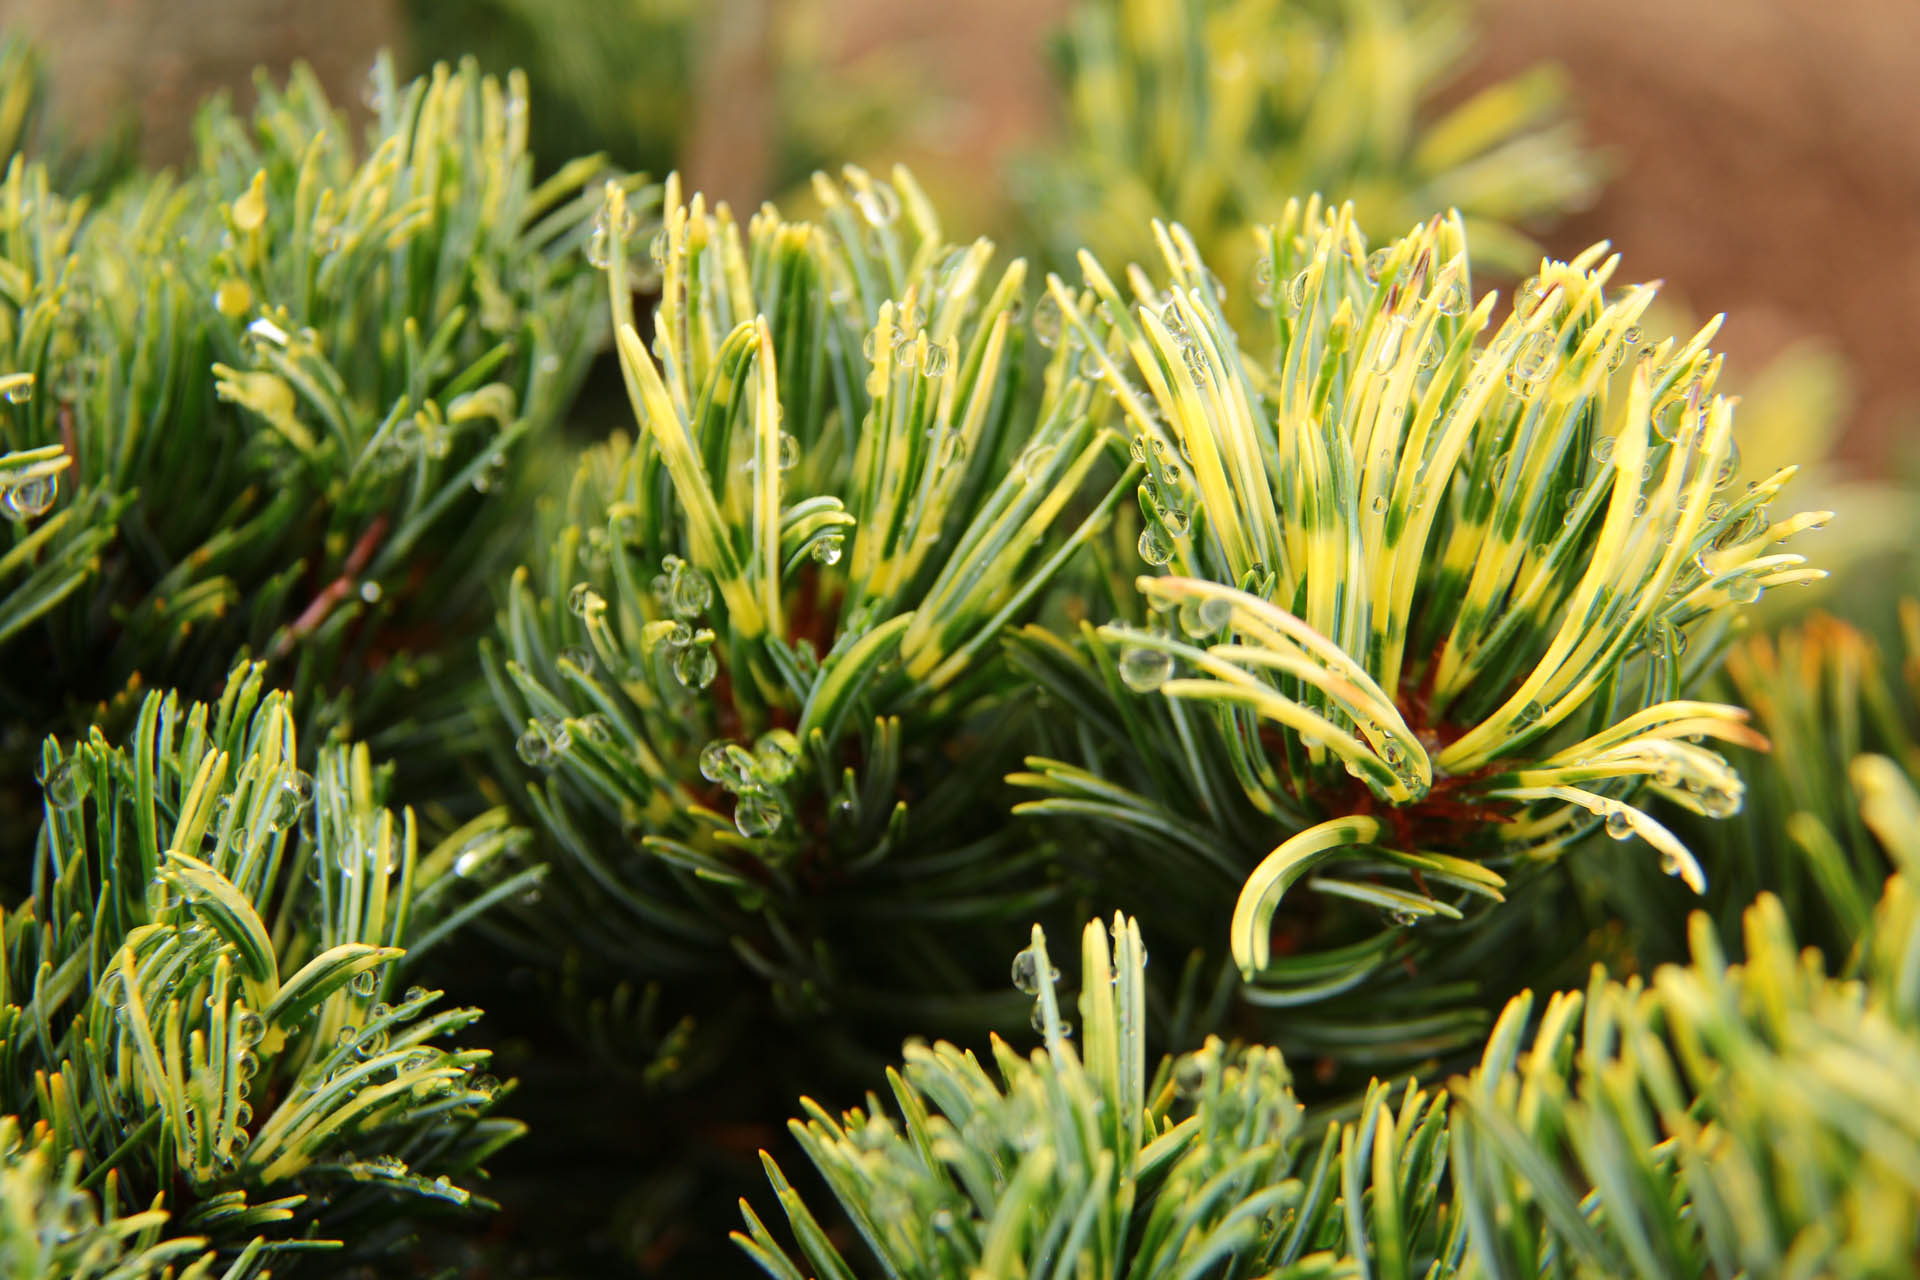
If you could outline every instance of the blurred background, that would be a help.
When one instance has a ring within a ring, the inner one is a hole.
[[[813,167],[906,161],[944,210],[950,231],[1018,242],[1018,162],[1058,140],[1066,116],[1057,45],[1073,0],[360,0],[309,6],[278,0],[0,0],[0,23],[27,34],[45,59],[49,116],[75,145],[136,138],[141,159],[165,164],[185,156],[196,102],[220,88],[245,96],[255,66],[281,76],[296,58],[310,62],[339,101],[354,107],[375,49],[392,47],[411,71],[470,51],[493,70],[522,64],[531,76],[539,143],[551,160],[593,149],[656,175],[678,166],[692,185],[745,206],[790,193]],[[1920,391],[1911,317],[1920,309],[1920,132],[1911,128],[1920,73],[1920,6],[1905,0],[1483,0],[1465,11],[1474,46],[1435,88],[1431,111],[1544,61],[1565,71],[1566,109],[1602,162],[1605,181],[1585,206],[1528,227],[1548,251],[1563,257],[1604,235],[1624,254],[1623,275],[1667,280],[1671,297],[1699,313],[1728,313],[1719,341],[1736,384],[1798,346],[1838,356],[1831,393],[1838,457],[1858,468],[1903,464]]]

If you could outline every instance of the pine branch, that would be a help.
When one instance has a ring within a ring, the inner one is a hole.
[[[1800,952],[1780,900],[1764,894],[1744,916],[1745,965],[1729,966],[1704,912],[1691,920],[1692,964],[1662,968],[1649,984],[1608,982],[1597,970],[1588,992],[1554,996],[1529,1037],[1530,999],[1515,1001],[1496,1028],[1478,1072],[1453,1086],[1462,1119],[1452,1131],[1452,1177],[1475,1239],[1477,1265],[1466,1274],[1493,1276],[1819,1274],[1860,1276],[1908,1274],[1919,1243],[1920,1178],[1912,1154],[1913,1081],[1920,1076],[1920,1040],[1911,974],[1920,945],[1920,916],[1910,884],[1918,828],[1909,820],[1892,834],[1903,872],[1891,878],[1874,913],[1872,943],[1850,981],[1828,978],[1818,955]],[[1913,812],[1920,798],[1905,784],[1880,794]]]
[[[1079,495],[1115,440],[1087,385],[1054,367],[1035,396],[1022,394],[1021,262],[991,271],[992,245],[946,243],[921,193],[903,173],[888,184],[851,169],[843,185],[819,181],[820,222],[788,222],[766,209],[742,233],[729,212],[668,188],[665,227],[638,269],[628,262],[629,214],[615,189],[601,218],[622,368],[644,439],[590,450],[561,511],[542,525],[545,560],[515,576],[489,665],[497,700],[517,732],[532,805],[555,850],[558,871],[526,927],[545,936],[544,949],[579,947],[644,980],[708,974],[736,993],[765,987],[789,1017],[834,1007],[912,1023],[929,1016],[978,1027],[1008,1008],[966,938],[1003,936],[1008,922],[1057,894],[1044,863],[981,798],[1016,759],[1011,742],[1025,712],[996,646],[1120,494],[1089,503]],[[629,292],[637,285],[663,289],[650,350],[635,326]]]
[[[1892,867],[1866,801],[1869,788],[1891,785],[1877,778],[1891,769],[1893,779],[1920,777],[1920,755],[1913,736],[1920,709],[1915,682],[1920,675],[1920,611],[1911,600],[1901,603],[1905,651],[1898,666],[1888,662],[1863,632],[1820,612],[1772,636],[1752,636],[1730,648],[1719,686],[1728,698],[1752,709],[1755,725],[1773,744],[1772,753],[1752,760],[1753,781],[1742,814],[1724,825],[1700,823],[1683,813],[1675,815],[1710,876],[1704,905],[1715,920],[1723,946],[1740,955],[1743,909],[1764,891],[1779,899],[1800,938],[1839,963],[1869,936],[1873,906]],[[1619,918],[1632,932],[1635,951],[1649,961],[1683,959],[1688,945],[1685,918],[1694,903],[1636,875],[1601,876],[1586,868],[1582,880],[1599,910]]]
[[[264,692],[259,666],[237,668],[216,705],[150,694],[126,746],[110,746],[100,734],[66,751],[50,739],[43,754],[46,804],[32,897],[0,919],[0,1111],[49,1128],[52,1158],[79,1161],[87,1185],[167,1208],[169,1229],[204,1236],[231,1261],[238,1251],[254,1261],[319,1248],[372,1256],[395,1243],[426,1206],[487,1207],[472,1185],[485,1158],[520,1129],[490,1114],[503,1088],[485,1073],[488,1052],[436,1044],[478,1018],[478,1009],[433,1009],[441,993],[402,985],[448,913],[447,882],[459,864],[503,858],[509,835],[497,810],[430,851],[420,847],[412,812],[381,809],[386,770],[374,771],[365,746],[324,748],[312,776],[300,769],[290,696]]]
[[[1146,1072],[1144,950],[1136,922],[1116,916],[1111,934],[1096,921],[1083,932],[1080,1008],[1087,1050],[1077,1054],[1042,929],[1015,959],[1015,980],[1032,995],[1046,1046],[1025,1059],[996,1037],[991,1055],[998,1080],[971,1054],[948,1044],[907,1046],[905,1066],[887,1075],[900,1121],[890,1118],[877,1097],[837,1118],[809,1099],[790,1128],[883,1274],[907,1277],[1001,1274],[1329,1278],[1364,1274],[1320,1245],[1364,1223],[1339,1218],[1334,1179],[1345,1176],[1373,1182],[1367,1153],[1335,1163],[1323,1157],[1303,1180],[1301,1113],[1279,1053],[1263,1047],[1230,1051],[1216,1039],[1202,1051]],[[855,1267],[777,1163],[762,1157],[799,1251],[797,1260],[744,1201],[736,1243],[774,1280],[806,1274],[848,1276],[875,1270]],[[1376,1165],[1397,1179],[1437,1153],[1429,1141],[1405,1168],[1386,1145]],[[1428,1099],[1409,1095],[1404,1113],[1416,1130],[1441,1119]],[[1368,1121],[1379,1117],[1377,1098],[1370,1100]]]
[[[1739,709],[1686,697],[1740,609],[1768,587],[1819,577],[1799,556],[1769,550],[1826,513],[1770,522],[1766,505],[1791,471],[1732,493],[1731,405],[1714,395],[1710,327],[1689,341],[1644,342],[1637,324],[1653,290],[1606,291],[1616,264],[1597,249],[1571,264],[1545,263],[1497,328],[1492,294],[1474,304],[1461,224],[1438,219],[1370,253],[1349,208],[1326,214],[1312,201],[1262,233],[1272,278],[1286,282],[1271,320],[1272,371],[1247,352],[1221,312],[1222,290],[1182,229],[1157,227],[1169,289],[1131,270],[1130,299],[1085,255],[1086,294],[1052,279],[1043,329],[1101,371],[1137,433],[1131,451],[1142,470],[1138,555],[1164,572],[1137,580],[1147,620],[1101,627],[1078,651],[1029,631],[1018,642],[1023,664],[1061,702],[1102,711],[1123,733],[1081,736],[1081,759],[1036,758],[1014,782],[1045,794],[1021,811],[1100,822],[1158,886],[1200,858],[1210,879],[1249,866],[1248,831],[1282,837],[1241,886],[1229,941],[1256,1000],[1298,1006],[1341,996],[1363,1004],[1450,949],[1501,901],[1509,882],[1596,831],[1652,845],[1664,871],[1702,887],[1693,854],[1637,800],[1649,794],[1711,817],[1738,810],[1743,785],[1724,758],[1689,738],[1764,746]],[[1282,916],[1277,950],[1273,924],[1289,889],[1304,882],[1325,906]]]
[[[138,677],[210,695],[237,650],[268,657],[320,733],[399,729],[391,747],[435,718],[456,718],[477,671],[457,641],[485,617],[490,588],[520,532],[491,490],[525,495],[516,465],[567,409],[605,328],[591,300],[595,277],[579,259],[603,166],[584,158],[537,186],[525,147],[525,84],[484,78],[470,65],[402,86],[382,64],[387,104],[368,149],[358,147],[308,71],[298,71],[284,91],[264,81],[251,118],[214,104],[200,118],[201,172],[179,183],[155,177],[129,182],[96,209],[58,198],[41,169],[16,159],[0,192],[0,361],[8,387],[0,444],[36,459],[57,443],[70,464],[54,486],[10,487],[11,574],[35,568],[4,605],[10,670],[59,677],[11,682],[0,696],[29,733],[86,722],[73,708],[116,698],[129,711]]]

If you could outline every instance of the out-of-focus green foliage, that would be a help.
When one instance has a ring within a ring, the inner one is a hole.
[[[496,74],[517,67],[534,87],[542,107],[530,137],[532,154],[551,160],[601,149],[623,167],[660,174],[669,170],[693,126],[697,44],[703,6],[695,0],[409,0],[405,6],[410,52],[423,69],[437,60],[471,55]]]
[[[1920,866],[1920,796],[1902,780],[1868,798],[1899,810],[1898,824],[1883,831],[1902,872],[1888,880],[1862,947],[1833,978],[1817,951],[1800,951],[1780,899],[1765,894],[1744,914],[1744,964],[1728,965],[1708,915],[1691,921],[1691,964],[1661,968],[1647,983],[1609,981],[1597,973],[1587,992],[1554,996],[1530,1030],[1530,1000],[1516,1001],[1502,1018],[1473,1077],[1455,1082],[1450,1187],[1473,1244],[1461,1275],[1500,1277],[1907,1276],[1920,1243],[1920,1085],[1920,908],[1909,879]]]
[[[0,160],[22,153],[53,171],[55,188],[67,195],[102,193],[131,170],[136,132],[133,118],[122,115],[111,132],[84,149],[72,148],[61,135],[57,122],[49,121],[45,109],[46,75],[42,57],[34,45],[14,30],[0,30]]]
[[[163,1208],[122,1214],[115,1200],[119,1182],[111,1177],[106,1180],[104,1213],[100,1197],[81,1187],[82,1160],[76,1151],[62,1157],[45,1123],[23,1134],[16,1116],[0,1116],[0,1273],[17,1280],[146,1280],[150,1277],[176,1276],[183,1280],[204,1280],[217,1274],[236,1280],[250,1271],[260,1249],[252,1247],[223,1272],[217,1272],[203,1237],[159,1238],[169,1215]]]
[[[543,107],[533,140],[535,155],[557,158],[597,149],[624,169],[659,175],[686,164],[702,110],[716,113],[766,147],[767,172],[750,175],[775,193],[799,186],[816,169],[837,165],[879,145],[925,110],[924,91],[886,57],[849,65],[830,64],[827,46],[834,33],[835,6],[816,0],[410,0],[406,7],[412,56],[423,66],[434,60],[474,54],[489,70],[523,69]],[[755,78],[750,119],[733,110],[726,86],[702,78],[728,73]]]
[[[1728,824],[1688,824],[1687,833],[1700,855],[1709,883],[1706,905],[1726,947],[1738,954],[1743,910],[1763,891],[1778,898],[1801,939],[1840,963],[1869,935],[1873,905],[1890,870],[1885,842],[1910,816],[1899,810],[1897,778],[1920,778],[1920,606],[1910,599],[1900,602],[1905,645],[1896,665],[1860,629],[1819,612],[1775,634],[1755,636],[1731,647],[1717,685],[1722,695],[1752,710],[1754,728],[1771,743],[1768,753],[1748,755],[1742,763],[1751,776],[1746,809]],[[1581,880],[1604,914],[1626,922],[1634,952],[1648,964],[1686,954],[1686,918],[1698,902],[1633,869],[1583,860]]]
[[[1353,201],[1362,225],[1394,233],[1449,209],[1460,210],[1480,260],[1519,276],[1539,257],[1526,226],[1589,199],[1601,169],[1565,115],[1560,74],[1544,65],[1491,86],[1440,112],[1434,108],[1438,91],[1462,69],[1473,43],[1470,6],[1450,0],[1080,0],[1058,45],[1068,126],[1061,146],[1022,168],[1020,181],[1030,226],[1055,263],[1068,264],[1083,247],[1109,265],[1151,261],[1159,255],[1145,229],[1156,216],[1184,225],[1205,260],[1229,278],[1240,278],[1259,252],[1245,228],[1277,219],[1288,200],[1318,193],[1332,202]]]

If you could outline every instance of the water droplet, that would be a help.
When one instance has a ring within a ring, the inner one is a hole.
[[[516,739],[516,752],[523,763],[533,767],[546,768],[553,764],[553,752],[545,734],[535,727],[529,727]]]
[[[1254,285],[1253,294],[1256,305],[1262,309],[1272,309],[1276,301],[1274,286],[1272,258],[1262,254],[1256,261],[1254,271]]]
[[[44,788],[46,799],[58,808],[69,810],[76,808],[85,797],[90,785],[87,775],[77,767],[73,760],[65,760],[53,768],[45,779]]]
[[[717,660],[709,645],[690,644],[675,653],[672,663],[673,675],[683,686],[694,689],[705,689],[717,677]]]
[[[710,606],[713,596],[712,586],[704,573],[676,557],[668,557],[665,563],[669,575],[668,606],[675,617],[685,620],[695,619]]]
[[[1385,247],[1371,252],[1365,261],[1365,274],[1370,281],[1377,282],[1386,269],[1391,256],[1391,251]]]
[[[799,741],[792,732],[784,729],[773,729],[762,735],[755,744],[754,755],[761,775],[765,780],[776,783],[786,780],[793,772],[799,753]]]
[[[1038,952],[1030,945],[1015,954],[1011,968],[1011,978],[1013,986],[1025,994],[1036,995],[1040,992],[1041,982]],[[1049,966],[1049,981],[1057,984],[1061,975],[1057,968]]]
[[[34,392],[35,376],[31,373],[15,375],[5,384],[4,392],[0,392],[8,403],[18,405],[30,402]]]
[[[875,228],[883,227],[893,222],[899,215],[900,205],[898,196],[889,184],[881,183],[855,194],[854,203],[868,223]]]
[[[558,661],[571,666],[585,676],[591,676],[595,669],[595,659],[591,651],[585,647],[576,645],[563,648],[558,655]]]
[[[892,355],[895,368],[910,370],[915,367],[918,359],[919,346],[915,335],[904,329],[896,330]]]
[[[19,481],[5,488],[0,500],[10,518],[23,520],[39,517],[52,507],[57,493],[57,483],[52,475],[35,475]]]
[[[949,353],[944,343],[928,345],[922,364],[922,372],[925,377],[931,378],[940,376],[946,372],[949,362]]]
[[[370,998],[376,991],[379,979],[372,970],[363,970],[352,977],[350,985],[353,994],[362,998]]]
[[[1372,498],[1371,507],[1376,514],[1385,514],[1389,508],[1389,500],[1383,495]]]
[[[1151,692],[1161,687],[1170,676],[1173,668],[1173,656],[1163,650],[1134,646],[1124,650],[1119,660],[1119,672],[1124,683],[1136,692]]]
[[[1737,443],[1730,438],[1727,442],[1728,452],[1716,471],[1713,486],[1716,490],[1726,487],[1733,479],[1739,468],[1741,457]]]
[[[1044,347],[1053,348],[1058,342],[1062,331],[1064,316],[1057,299],[1048,291],[1042,295],[1032,312],[1031,327],[1037,341]]]
[[[249,1047],[256,1045],[264,1038],[267,1028],[265,1019],[260,1013],[249,1010],[240,1014],[235,1023],[235,1037],[241,1045]]]
[[[117,966],[108,971],[101,979],[96,989],[99,997],[108,1007],[118,1009],[127,1006],[128,998],[124,976]]]
[[[1590,455],[1595,462],[1603,465],[1609,462],[1614,455],[1616,444],[1614,437],[1608,436],[1599,436],[1593,440],[1590,449]]]
[[[1607,835],[1615,840],[1627,840],[1634,834],[1631,819],[1625,806],[1615,805],[1606,812],[1603,825]]]
[[[1684,870],[1682,859],[1672,851],[1663,850],[1660,854],[1659,865],[1661,871],[1668,876],[1679,877]]]
[[[1160,509],[1161,520],[1168,532],[1176,537],[1186,536],[1191,526],[1190,514],[1185,510],[1177,506],[1166,506]]]
[[[617,248],[622,248],[635,231],[637,221],[632,210],[623,206],[620,216],[616,222],[610,204],[603,204],[593,220],[586,248],[586,255],[591,265],[603,270],[610,267]]]
[[[1437,283],[1433,295],[1436,309],[1441,315],[1458,316],[1466,310],[1468,299],[1466,289],[1457,279],[1447,278]]]
[[[489,454],[474,473],[470,482],[475,491],[483,494],[490,492],[500,485],[505,476],[505,455],[500,452],[494,452]]]
[[[1398,361],[1402,345],[1409,327],[1408,321],[1402,317],[1389,317],[1377,340],[1372,367],[1377,371],[1384,372],[1391,370]]]
[[[1311,283],[1310,269],[1301,271],[1292,278],[1287,289],[1287,301],[1293,310],[1297,311],[1305,308],[1310,292]]]
[[[1204,354],[1197,345],[1186,345],[1183,358],[1194,386],[1198,388],[1204,388],[1208,385],[1209,375],[1207,363]]]
[[[570,589],[568,597],[568,609],[578,617],[585,618],[604,612],[607,602],[588,583],[578,582]]]
[[[1553,342],[1545,333],[1535,333],[1528,336],[1520,345],[1507,372],[1507,383],[1510,391],[1517,396],[1527,396],[1535,392],[1552,362]]]
[[[1735,815],[1741,808],[1742,798],[1739,793],[1724,787],[1710,786],[1702,790],[1699,795],[1701,805],[1707,816],[1723,819]]]
[[[1751,604],[1757,602],[1763,593],[1763,588],[1757,580],[1751,577],[1741,577],[1728,584],[1728,594],[1733,601],[1742,604]]]
[[[1544,708],[1538,701],[1530,701],[1519,710],[1518,717],[1521,724],[1530,725],[1538,723],[1544,716]]]
[[[741,835],[750,838],[760,838],[770,835],[780,827],[782,817],[780,809],[768,792],[760,788],[753,787],[740,792],[735,811],[735,825]]]
[[[1138,553],[1148,564],[1158,566],[1167,564],[1172,558],[1174,553],[1173,543],[1166,531],[1158,524],[1150,523],[1142,530],[1137,543]]]
[[[843,537],[838,534],[829,534],[816,540],[812,545],[811,556],[817,563],[830,566],[838,563],[842,555],[843,545]]]
[[[1524,318],[1531,314],[1543,298],[1545,292],[1538,276],[1530,276],[1524,280],[1515,295],[1513,313],[1516,317]]]

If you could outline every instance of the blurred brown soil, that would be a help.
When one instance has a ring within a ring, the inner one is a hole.
[[[37,43],[48,63],[51,115],[80,140],[104,136],[130,111],[139,125],[143,158],[152,163],[177,164],[188,155],[193,116],[200,100],[217,89],[230,89],[243,103],[250,100],[253,69],[263,65],[282,78],[296,59],[308,61],[335,100],[359,109],[361,88],[376,51],[401,39],[395,4],[381,0],[0,0],[0,27],[17,27]]]
[[[1662,278],[1698,312],[1726,311],[1729,319],[1718,340],[1734,370],[1752,369],[1795,337],[1828,337],[1853,367],[1857,402],[1842,452],[1859,463],[1887,457],[1920,406],[1920,104],[1920,2],[1902,0],[1488,0],[1484,12],[1487,40],[1474,78],[1485,79],[1549,57],[1569,70],[1577,108],[1594,141],[1612,152],[1616,174],[1594,208],[1569,219],[1546,238],[1558,254],[1606,237],[1624,254],[1623,270],[1633,279]]]

